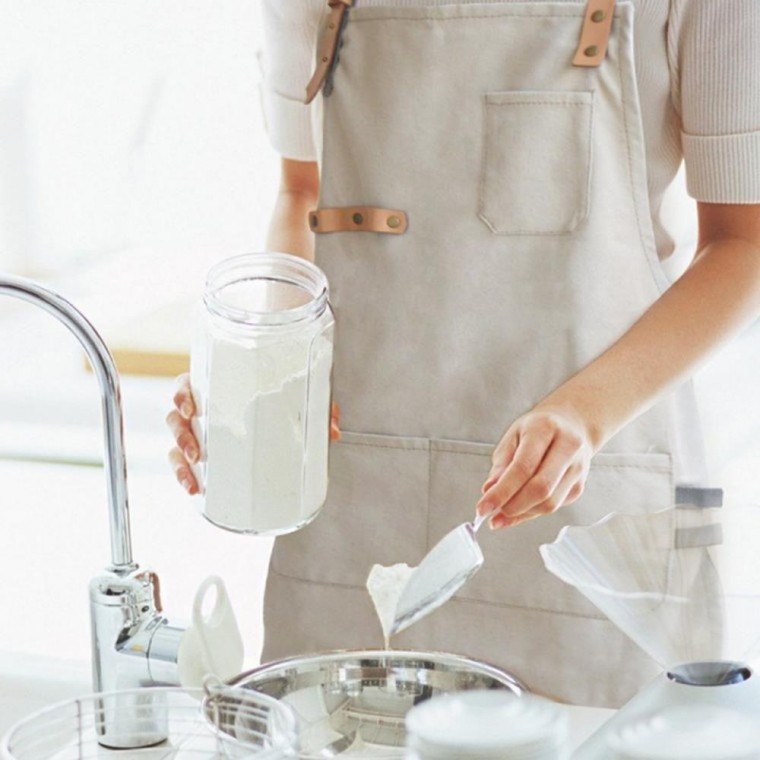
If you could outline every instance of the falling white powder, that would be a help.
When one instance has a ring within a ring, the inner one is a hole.
[[[415,568],[411,567],[404,563],[400,563],[390,566],[374,565],[371,569],[366,584],[380,622],[384,638],[385,648],[389,649],[389,642],[398,602],[409,579]]]
[[[330,376],[332,361],[332,344],[319,336],[316,340],[243,346],[233,341],[216,340],[204,367],[208,385],[208,402],[199,419],[204,435],[204,514],[217,525],[248,532],[277,534],[290,531],[308,522],[321,507],[326,497],[330,410]]]

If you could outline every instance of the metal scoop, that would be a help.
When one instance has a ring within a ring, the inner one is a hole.
[[[434,546],[412,573],[399,599],[390,633],[397,634],[427,615],[448,601],[482,566],[484,558],[476,538],[477,531],[493,514],[480,515],[472,522],[467,522],[453,529]]]

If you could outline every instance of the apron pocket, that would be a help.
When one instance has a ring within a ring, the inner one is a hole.
[[[485,93],[484,142],[480,189],[479,216],[494,233],[504,235],[555,235],[573,232],[589,214],[589,188],[591,179],[593,91],[509,91]]]
[[[279,574],[304,580],[342,585],[364,586],[372,564],[391,565],[400,562],[415,562],[425,550],[428,508],[429,442],[425,439],[343,432],[341,441],[331,444],[328,496],[323,510],[313,522],[300,531],[277,539],[272,558],[272,569]]]
[[[530,521],[513,529],[491,532],[485,525],[478,535],[485,559],[483,567],[464,587],[457,597],[502,606],[515,606],[599,618],[604,616],[575,589],[562,582],[546,570],[539,553],[539,545],[553,542],[564,524],[587,525],[614,511],[636,514],[661,510],[673,505],[674,489],[670,456],[666,454],[614,454],[600,453],[594,458],[583,497],[574,504],[559,510],[555,514]],[[433,542],[457,525],[472,517],[474,505],[490,467],[493,445],[475,444],[447,441],[433,441],[431,445],[430,531]]]

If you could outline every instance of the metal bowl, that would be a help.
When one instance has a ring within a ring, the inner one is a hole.
[[[379,650],[375,651],[344,651],[291,658],[262,666],[236,677],[230,685],[263,693],[287,703],[296,714],[301,751],[299,756],[304,759],[332,757],[342,755],[393,758],[404,758],[406,713],[415,705],[439,694],[476,689],[505,689],[519,696],[528,689],[516,678],[491,666],[455,655],[421,652]]]

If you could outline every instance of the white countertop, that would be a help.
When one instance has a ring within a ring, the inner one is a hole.
[[[78,697],[93,691],[89,663],[6,651],[0,651],[0,737],[19,720],[46,706]]]

